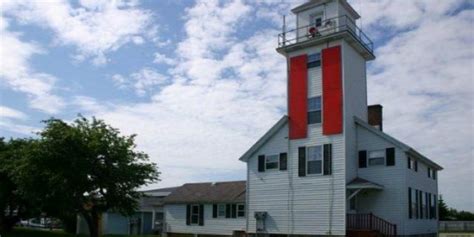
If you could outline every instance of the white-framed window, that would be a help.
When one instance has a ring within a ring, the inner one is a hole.
[[[218,217],[224,217],[225,219],[226,215],[226,205],[224,204],[218,204]]]
[[[320,124],[322,120],[321,103],[321,96],[318,96],[314,97],[308,98],[308,111],[307,116],[308,124]]]
[[[265,168],[266,170],[279,169],[279,155],[269,155],[265,157]]]
[[[307,174],[322,174],[323,160],[323,146],[309,146],[311,147],[307,147],[307,152],[308,156],[307,161]]]
[[[310,22],[311,22],[310,24],[315,26],[316,27],[321,27],[322,25],[323,18],[323,14],[321,13],[318,13],[310,15]]]
[[[374,151],[369,151],[368,156],[368,162],[369,166],[384,166],[385,164],[385,150],[372,150]]]
[[[199,216],[200,210],[198,209],[200,209],[199,205],[191,205],[191,224],[197,224],[195,225],[199,224]]]
[[[238,204],[237,207],[237,217],[245,217],[245,205],[243,204]]]

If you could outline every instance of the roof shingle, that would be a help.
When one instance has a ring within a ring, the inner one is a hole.
[[[168,196],[164,200],[165,203],[220,203],[224,202],[229,203],[245,202],[246,181],[230,181],[232,182],[200,183],[195,183],[185,184],[175,190]]]

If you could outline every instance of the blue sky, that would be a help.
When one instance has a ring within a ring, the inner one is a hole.
[[[50,0],[46,1],[4,1],[0,3],[1,62],[0,81],[0,137],[27,137],[42,127],[40,121],[53,116],[70,121],[79,113],[103,119],[127,134],[137,134],[138,148],[149,154],[151,159],[158,164],[162,173],[162,181],[152,187],[179,185],[186,182],[245,179],[245,166],[237,158],[260,136],[286,112],[286,67],[284,58],[275,51],[282,15],[286,13],[290,27],[295,22],[289,10],[302,1],[184,1],[104,1],[82,0],[73,2]],[[362,16],[358,23],[374,42],[377,59],[368,65],[368,91],[370,104],[381,103],[384,107],[384,127],[386,132],[414,147],[444,167],[439,180],[440,191],[449,204],[458,208],[474,211],[474,167],[473,86],[474,50],[473,4],[468,1],[446,0],[435,4],[431,1],[371,1],[354,0],[349,1]]]

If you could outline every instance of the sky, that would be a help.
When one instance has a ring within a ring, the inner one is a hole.
[[[290,10],[304,0],[292,1],[261,0],[257,1],[235,0],[222,1],[164,0],[157,1],[123,0],[82,0],[70,2],[60,0],[20,1],[0,0],[1,15],[0,22],[0,138],[30,137],[44,126],[40,121],[52,117],[71,121],[79,114],[103,119],[126,135],[137,134],[137,149],[145,151],[159,167],[162,181],[147,188],[174,186],[189,182],[244,180],[246,166],[237,159],[286,112],[286,59],[276,52],[277,36],[281,29],[283,15],[287,16],[288,28],[294,27],[295,20]],[[362,17],[357,23],[374,42],[376,59],[368,63],[368,104],[382,104],[384,108],[384,131],[409,145],[445,168],[439,174],[439,191],[449,206],[474,212],[474,23],[474,5],[472,1],[451,0],[435,1],[428,0],[398,1],[348,0]]]

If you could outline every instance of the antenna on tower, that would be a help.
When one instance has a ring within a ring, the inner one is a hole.
[[[286,15],[283,15],[283,19],[282,34],[282,43],[284,47],[286,43]]]

